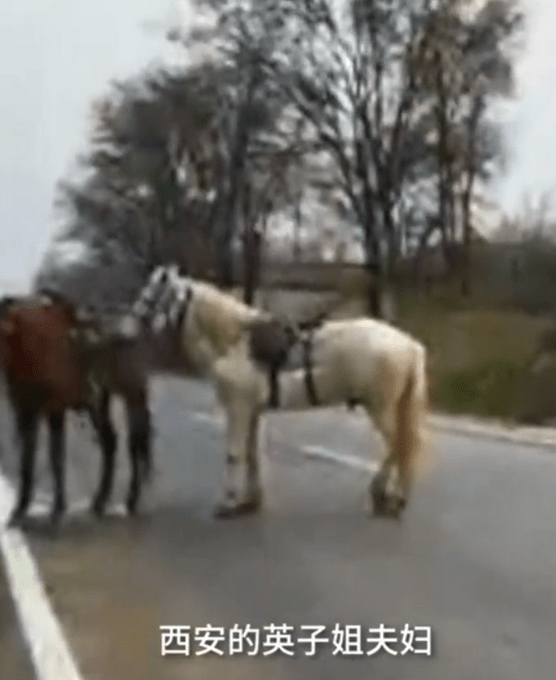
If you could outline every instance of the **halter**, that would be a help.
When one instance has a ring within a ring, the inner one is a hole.
[[[161,304],[162,297],[166,291],[169,283],[176,278],[177,272],[175,266],[158,266],[152,273],[148,282],[141,292],[138,299],[133,306],[132,310],[135,315],[142,319],[148,319],[153,317],[157,312]]]
[[[149,321],[152,329],[157,333],[162,331],[165,327],[170,326],[177,330],[181,327],[185,318],[188,306],[193,294],[193,288],[190,279],[180,276],[177,265],[156,267],[151,276],[149,282],[143,290],[133,308],[133,313],[144,321]]]

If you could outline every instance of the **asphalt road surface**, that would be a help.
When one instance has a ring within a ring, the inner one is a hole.
[[[549,451],[460,436],[436,435],[436,461],[418,487],[402,522],[368,518],[362,505],[370,476],[360,470],[306,458],[301,451],[310,444],[341,454],[371,460],[381,451],[375,437],[368,434],[362,415],[338,410],[270,416],[264,439],[263,472],[266,505],[260,515],[233,520],[214,520],[211,511],[223,468],[223,434],[214,418],[211,389],[193,382],[158,381],[153,398],[156,428],[156,479],[145,497],[142,516],[134,521],[116,515],[97,524],[78,508],[54,538],[38,518],[28,535],[49,593],[85,680],[165,680],[169,679],[286,680],[553,680],[556,666],[556,457]],[[88,427],[73,426],[68,439],[68,493],[77,506],[90,498],[98,478],[99,456]],[[200,626],[221,626],[227,642],[234,624],[259,630],[259,650],[245,642],[244,653],[230,654],[228,644],[215,643],[224,655],[202,652]],[[188,654],[162,655],[160,625],[190,626]],[[271,624],[293,626],[294,657],[272,649]],[[398,653],[372,652],[381,624],[393,629],[398,641],[387,645]],[[39,513],[51,483],[43,450],[37,475]],[[121,450],[114,502],[124,499],[128,473],[125,450]],[[300,626],[326,626],[315,656],[307,656],[310,631]],[[363,654],[340,654],[349,630],[353,646],[361,633]],[[2,465],[9,478],[14,479],[15,459],[6,446]],[[432,631],[432,654],[426,653],[426,628]],[[0,573],[0,608],[5,606]],[[0,618],[0,636],[7,625]]]

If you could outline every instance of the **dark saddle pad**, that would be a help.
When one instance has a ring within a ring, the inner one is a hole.
[[[263,366],[273,370],[288,370],[301,366],[301,346],[306,336],[295,329],[290,325],[279,320],[273,319],[268,321],[261,321],[254,323],[250,329],[250,352],[254,360]]]

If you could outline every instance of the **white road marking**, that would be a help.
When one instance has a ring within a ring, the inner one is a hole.
[[[7,529],[5,525],[15,501],[15,494],[7,479],[0,472],[0,547],[4,560],[7,578],[23,633],[30,650],[33,663],[38,680],[83,680],[60,625],[54,613],[44,589],[37,566],[21,531],[17,529]]]
[[[216,416],[212,414],[204,412],[199,411],[195,411],[192,415],[194,420],[201,422],[205,422],[219,429],[224,429],[225,425],[224,419],[220,416]]]
[[[329,461],[333,463],[368,472],[376,472],[380,467],[378,463],[346,454],[338,454],[335,450],[316,445],[307,445],[300,448],[301,453],[309,458],[321,459]]]

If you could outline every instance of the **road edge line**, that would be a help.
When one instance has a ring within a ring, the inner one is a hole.
[[[5,524],[15,500],[15,494],[7,478],[0,470],[0,550],[3,557],[7,581],[17,614],[21,629],[31,655],[31,660],[38,680],[83,680],[59,622],[46,593],[39,570],[22,532],[17,528],[8,529]]]

